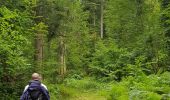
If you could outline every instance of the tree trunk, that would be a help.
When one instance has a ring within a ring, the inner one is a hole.
[[[43,34],[39,33],[37,33],[35,39],[35,63],[36,67],[35,71],[41,72],[42,65],[43,59]]]
[[[96,27],[96,15],[94,10],[93,19],[93,26]]]
[[[51,57],[51,41],[48,41],[47,46],[47,54],[46,59],[51,59],[50,55]]]
[[[59,62],[60,64],[59,69],[59,73],[61,76],[65,76],[64,75],[66,72],[66,67],[65,54],[65,48],[66,50],[63,37],[64,36],[60,36],[59,47]]]
[[[35,32],[36,32],[35,39],[35,60],[34,58],[35,62],[35,68],[34,70],[40,73],[42,72],[43,55],[43,35],[41,27],[40,29],[36,29]],[[36,4],[35,11],[35,21],[36,25],[37,25],[43,21],[43,16],[42,18],[43,14],[43,4],[42,6],[43,0],[35,0]],[[40,17],[37,17],[38,16]]]
[[[104,0],[101,0],[101,15],[100,19],[101,17],[100,22],[100,30],[101,40],[103,37],[103,23],[104,23],[103,19],[104,19],[103,15],[104,11],[103,13],[104,7]]]

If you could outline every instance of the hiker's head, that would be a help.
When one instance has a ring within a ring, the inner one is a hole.
[[[32,80],[40,80],[40,75],[37,73],[33,73],[32,76]]]

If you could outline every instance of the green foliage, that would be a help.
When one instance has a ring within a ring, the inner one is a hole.
[[[103,81],[117,80],[120,81],[123,77],[132,76],[136,76],[144,73],[141,71],[145,69],[141,67],[145,64],[146,57],[144,56],[142,56],[134,57],[133,53],[129,52],[128,51],[127,49],[119,48],[118,47],[115,43],[111,41],[111,39],[103,41],[98,41],[95,46],[95,52],[93,53],[92,62],[90,65],[91,74],[96,76],[97,78],[100,77],[100,80]]]
[[[99,77],[110,77],[112,79],[120,77],[115,75],[118,73],[119,73],[120,69],[122,69],[123,65],[119,64],[119,60],[121,60],[122,56],[126,53],[123,50],[119,49],[118,48],[112,41],[112,44],[109,40],[104,42],[102,41],[100,41],[96,43],[95,48],[95,53],[93,54],[92,63],[91,62],[90,67],[92,74],[96,74]]]
[[[129,90],[125,87],[117,85],[113,86],[113,87],[111,91],[110,98],[109,96],[108,100],[129,100],[128,97],[129,99],[128,91]]]
[[[121,82],[114,82],[106,83],[104,82],[102,83],[93,79],[89,78],[75,79],[77,78],[66,78],[62,84],[57,84],[51,85],[53,84],[48,84],[50,93],[52,93],[51,96],[52,98],[65,99],[65,100],[73,98],[73,99],[77,98],[83,98],[82,95],[85,96],[85,92],[88,96],[87,97],[91,100],[92,96],[98,95],[101,98],[106,98],[109,100],[168,100],[170,99],[169,94],[170,90],[169,85],[170,87],[169,80],[169,72],[165,72],[165,73],[158,75],[152,75],[148,76],[144,75],[145,74],[139,76],[133,77],[129,76],[131,77],[124,78]]]
[[[47,23],[48,27],[48,31],[47,38],[49,43],[46,45],[48,46],[46,50],[45,55],[49,56],[49,51],[52,57],[48,57],[44,58],[46,59],[50,62],[47,62],[48,64],[52,63],[53,65],[51,65],[52,66],[54,65],[54,63],[50,61],[56,60],[55,64],[56,66],[57,68],[55,69],[59,68],[60,65],[58,61],[58,56],[60,55],[59,50],[59,44],[60,40],[59,37],[62,36],[66,50],[65,49],[66,57],[66,62],[69,70],[70,69],[78,69],[83,67],[84,65],[84,57],[87,53],[89,48],[88,47],[88,43],[89,39],[88,30],[87,24],[88,13],[84,11],[83,10],[83,5],[78,1],[70,2],[72,1],[55,0],[57,1],[48,1],[49,5],[48,4],[47,10],[49,15],[47,16],[46,16],[48,21]],[[56,56],[54,60],[53,57],[53,56]],[[52,49],[49,49],[49,45],[50,47]],[[50,65],[49,65],[48,66],[50,67]]]
[[[142,91],[132,91],[132,93],[130,94],[132,94],[130,98],[132,100],[161,100],[161,96],[157,94],[152,92]]]
[[[67,99],[69,100],[69,98],[78,97],[80,96],[82,92],[95,91],[96,89],[100,89],[102,86],[94,80],[85,78],[79,80],[75,78],[67,78],[67,80],[66,78],[62,84],[53,84],[46,82],[45,82],[48,87],[49,92],[51,97],[51,99],[57,99],[61,100],[59,99],[63,100],[61,99],[67,100]]]
[[[0,95],[2,100],[9,100],[18,99],[26,83],[27,85],[28,78],[33,71],[35,71],[34,64],[33,55],[35,55],[34,42],[36,33],[43,34],[43,41],[41,45],[43,48],[43,54],[42,73],[45,77],[46,81],[52,100],[61,99],[67,99],[81,95],[77,92],[88,92],[97,90],[102,94],[112,100],[124,100],[128,99],[133,100],[151,100],[170,99],[170,85],[169,72],[165,72],[169,70],[169,46],[170,15],[169,13],[170,5],[168,0],[105,0],[102,2],[99,0],[0,0],[0,81],[2,81],[0,84]],[[59,76],[58,70],[61,65],[59,61],[60,51],[61,36],[63,38],[64,56],[66,65],[67,74]],[[104,38],[100,40],[99,36],[101,11],[100,7],[100,3],[104,3]],[[85,77],[90,76],[90,79]],[[119,81],[119,83],[113,81]]]
[[[21,88],[23,88],[23,83],[26,81],[21,81],[23,78],[28,79],[27,76],[23,76],[21,79],[21,75],[27,75],[30,71],[31,69],[30,64],[31,66],[31,60],[30,60],[32,52],[27,52],[28,50],[30,51],[32,46],[31,42],[32,32],[28,29],[31,28],[31,19],[29,16],[29,12],[25,12],[24,10],[20,11],[19,9],[12,9],[8,6],[3,5],[3,6],[0,7],[0,79],[1,83],[0,84],[0,88],[1,90],[0,95],[4,95],[0,97],[1,99],[5,100],[9,99],[10,100],[14,100],[18,98],[21,93]]]
[[[83,78],[83,79],[78,80],[74,78],[68,78],[70,79],[66,79],[64,80],[65,86],[66,86],[79,89],[84,90],[93,90],[101,88],[102,84],[100,84],[94,80],[90,79]]]
[[[113,38],[118,46],[130,48],[132,47],[133,48],[131,45],[131,43],[134,43],[136,38],[137,34],[135,34],[135,24],[136,19],[135,16],[135,12],[136,6],[134,0],[116,0],[112,1],[111,0],[107,2],[106,2],[108,6],[106,6],[105,20],[106,28],[106,36]]]
[[[39,23],[32,28],[35,32],[46,33],[47,33],[47,25],[46,25],[42,22]]]
[[[0,68],[2,68],[6,66],[7,72],[4,72],[4,74],[6,73],[10,73],[11,75],[15,75],[14,74],[17,70],[21,70],[21,68],[25,69],[28,63],[27,64],[27,59],[22,55],[24,55],[24,51],[28,48],[22,46],[29,44],[27,45],[29,45],[30,41],[29,43],[28,39],[25,34],[27,34],[29,35],[26,30],[24,31],[21,29],[24,27],[22,27],[19,29],[20,20],[22,22],[20,18],[21,18],[19,14],[15,11],[11,11],[5,7],[1,7],[3,8],[0,8],[0,12],[3,16],[4,17],[0,17],[1,22],[0,27],[0,43],[1,43],[0,47],[1,51],[0,50],[1,62],[1,66],[4,66]],[[1,72],[1,76],[3,76],[2,74]]]
[[[138,0],[135,3],[135,0],[126,0],[126,2],[123,0],[116,0],[112,1],[106,1],[107,6],[105,8],[105,25],[106,35],[104,40],[97,39],[94,44],[94,51],[91,58],[91,63],[89,64],[89,68],[92,74],[96,75],[98,77],[102,77],[104,81],[113,79],[120,80],[124,77],[129,76],[135,76],[143,74],[161,73],[167,69],[166,64],[167,59],[168,59],[166,50],[165,43],[166,38],[162,30],[163,30],[160,24],[160,14],[161,16],[160,8],[161,10],[160,3],[156,0],[151,1],[149,0],[142,1]]]
[[[166,72],[160,75],[161,76],[156,75],[152,75],[148,76],[144,75],[145,74],[135,77],[129,77],[123,80],[123,81],[119,83],[114,83],[116,84],[112,85],[112,90],[110,92],[110,99],[115,99],[122,100],[120,99],[123,95],[124,98],[126,96],[127,99],[134,100],[162,100],[164,98],[169,99],[169,95],[168,97],[170,91],[169,84],[169,77],[168,79],[169,72]]]

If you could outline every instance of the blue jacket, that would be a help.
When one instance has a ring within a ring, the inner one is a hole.
[[[36,80],[33,80],[29,82],[29,87],[25,90],[20,98],[20,100],[30,100],[30,96],[29,98],[30,94],[29,96],[29,90],[36,88],[40,88],[38,89],[44,94],[43,99],[44,100],[50,100],[50,97],[48,92],[43,86],[42,87],[40,82]]]

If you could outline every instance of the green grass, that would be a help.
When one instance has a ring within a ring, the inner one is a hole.
[[[100,100],[107,100],[107,98],[105,96],[106,92],[105,94],[102,89],[103,85],[103,84],[100,83],[95,81],[96,80],[93,80],[89,78],[85,78],[80,80],[72,79],[67,79],[63,82],[65,83],[59,84],[48,84],[49,92],[50,92],[51,100],[97,100],[95,99]]]
[[[169,79],[170,73],[166,72],[168,73],[166,73],[159,75],[154,75],[146,76],[146,75],[134,77],[128,77],[124,79],[120,82],[117,82],[113,81],[109,83],[105,83],[97,81],[94,79],[88,77],[86,78],[79,79],[69,78],[65,79],[63,83],[61,84],[50,84],[48,85],[50,94],[51,96],[51,100],[170,100],[170,77]]]

